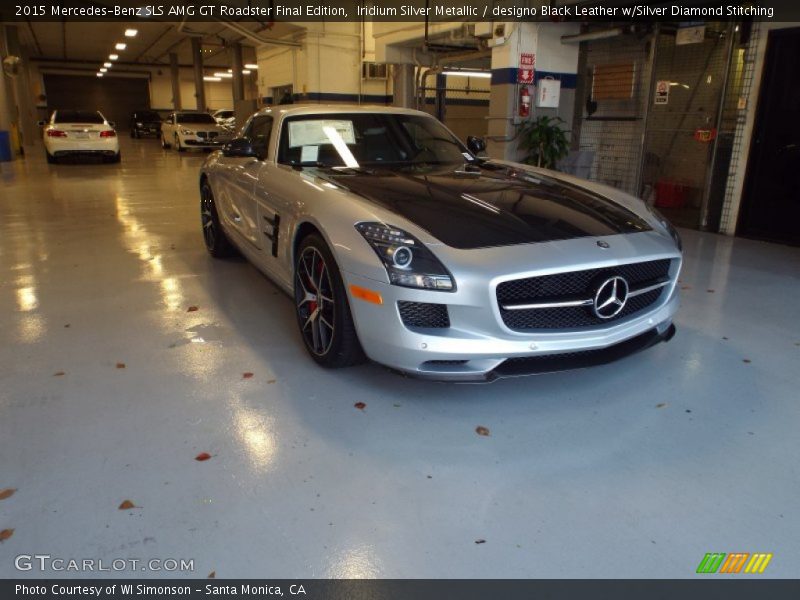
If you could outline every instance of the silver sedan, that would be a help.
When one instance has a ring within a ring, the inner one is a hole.
[[[414,110],[339,105],[265,108],[251,117],[239,137],[207,158],[200,175],[201,215],[205,243],[212,256],[221,257],[239,251],[294,299],[300,336],[311,357],[323,367],[344,367],[369,359],[402,372],[429,378],[472,381],[589,366],[617,359],[671,338],[678,299],[676,284],[682,261],[679,235],[661,216],[638,199],[614,189],[560,173],[477,156],[481,140],[471,139],[469,149],[436,119]]]

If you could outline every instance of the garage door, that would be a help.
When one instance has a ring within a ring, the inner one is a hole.
[[[49,111],[61,108],[100,110],[109,120],[114,121],[119,129],[127,130],[130,116],[133,111],[150,107],[148,80],[143,78],[125,78],[121,77],[103,78],[53,74],[44,74],[45,90]]]

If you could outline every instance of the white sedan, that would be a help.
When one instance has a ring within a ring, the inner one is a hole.
[[[172,113],[162,125],[161,134],[162,147],[166,149],[174,146],[177,151],[182,152],[189,148],[215,149],[222,146],[231,140],[232,132],[218,123],[209,113],[180,111]]]
[[[113,123],[108,121],[99,111],[79,110],[64,110],[60,109],[54,111],[48,121],[42,121],[38,124],[43,127],[43,139],[48,163],[55,163],[59,158],[72,155],[81,156],[90,155],[99,156],[111,162],[119,162],[121,158],[118,139]]]

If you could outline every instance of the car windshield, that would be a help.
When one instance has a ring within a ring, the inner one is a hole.
[[[139,120],[152,121],[161,121],[160,117],[158,113],[154,111],[140,111],[135,114],[135,118]]]
[[[101,124],[105,122],[103,118],[97,111],[69,110],[57,110],[55,113],[54,123],[84,123]]]
[[[176,116],[178,124],[216,124],[216,122],[210,114],[202,113],[178,113]]]
[[[343,113],[307,115],[286,118],[281,135],[278,162],[285,164],[329,167],[342,166],[354,168],[365,166],[415,166],[453,164],[463,164],[474,159],[464,146],[442,125],[434,118],[416,115],[385,113]]]

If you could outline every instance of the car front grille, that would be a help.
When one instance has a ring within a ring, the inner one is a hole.
[[[403,323],[406,327],[429,328],[448,328],[450,324],[447,306],[443,304],[424,303],[405,301],[398,301],[398,308]]]
[[[594,297],[599,282],[616,275],[625,278],[631,290],[644,288],[649,285],[668,280],[671,261],[666,259],[599,269],[583,270],[509,281],[499,284],[496,293],[502,319],[506,326],[515,330],[543,330],[585,328],[612,322],[636,314],[657,302],[668,286],[661,287],[629,298],[621,312],[610,319],[601,319],[594,314],[592,306],[566,306],[517,310],[504,310],[503,305],[528,304],[590,299]]]

